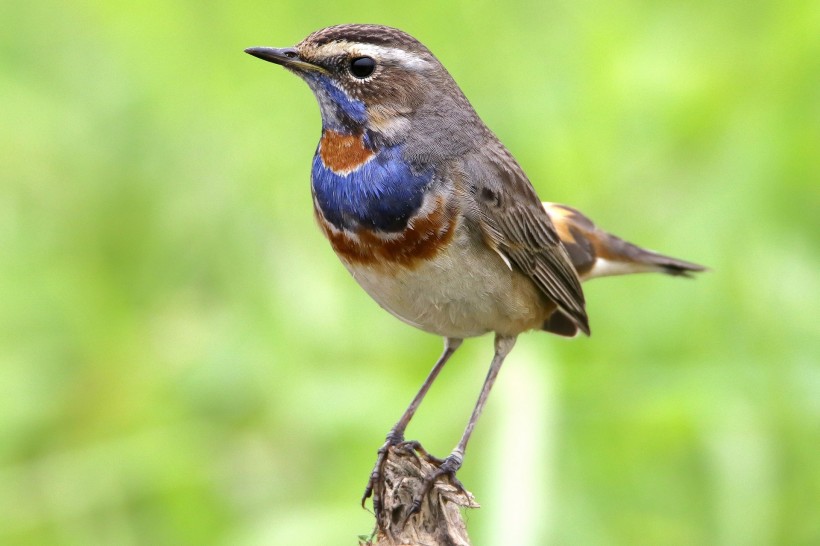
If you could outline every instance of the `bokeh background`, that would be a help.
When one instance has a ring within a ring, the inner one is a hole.
[[[451,71],[481,115],[520,160],[543,199],[577,205],[603,226],[631,240],[713,268],[695,281],[649,276],[598,280],[586,286],[594,337],[568,341],[541,334],[523,335],[503,371],[459,475],[484,506],[467,517],[475,545],[820,545],[820,65],[820,6],[815,0],[753,1],[412,2],[402,6],[367,0],[354,3],[44,0],[36,2],[5,1],[0,4],[0,351],[0,544],[301,544],[353,544],[371,529],[372,516],[357,505],[377,448],[440,352],[440,340],[405,326],[382,311],[353,283],[313,224],[308,170],[320,129],[319,111],[306,85],[284,71],[242,53],[250,45],[291,46],[312,30],[339,22],[375,22],[401,27],[425,42]],[[467,342],[432,391],[407,434],[443,456],[461,434],[491,356],[491,338]]]

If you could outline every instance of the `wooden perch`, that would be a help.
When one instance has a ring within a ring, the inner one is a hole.
[[[414,498],[423,485],[424,478],[434,473],[437,469],[435,462],[418,453],[411,444],[402,444],[388,449],[384,468],[382,521],[376,523],[375,541],[362,542],[360,546],[471,546],[461,508],[479,508],[472,494],[454,484],[446,477],[437,480],[429,493],[423,500],[419,512],[407,517]]]

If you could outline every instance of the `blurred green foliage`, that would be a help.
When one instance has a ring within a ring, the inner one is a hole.
[[[485,507],[469,516],[475,544],[493,543],[595,545],[820,544],[820,276],[820,8],[815,0],[755,1],[414,2],[398,7],[372,1],[310,5],[301,2],[9,1],[0,4],[0,356],[0,544],[354,544],[373,519],[356,505],[382,436],[400,414],[440,350],[440,341],[391,319],[353,283],[313,224],[308,173],[320,128],[318,109],[303,82],[242,52],[249,45],[289,46],[314,29],[341,22],[376,22],[401,27],[425,42],[451,71],[484,119],[518,157],[543,199],[576,205],[605,227],[635,242],[714,268],[693,282],[653,276],[601,280],[586,285],[594,337],[566,342],[540,333],[524,336],[511,356],[472,443],[461,476]],[[490,359],[490,340],[468,342],[437,384],[408,432],[437,454],[447,453],[460,434]],[[532,479],[510,480],[503,462],[529,456]]]

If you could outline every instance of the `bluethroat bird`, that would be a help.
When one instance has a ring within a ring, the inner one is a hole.
[[[421,496],[443,475],[455,479],[471,434],[501,366],[521,332],[536,329],[564,336],[590,333],[581,281],[604,276],[646,272],[683,276],[705,269],[701,266],[645,250],[601,230],[574,207],[542,202],[519,164],[477,114],[449,73],[424,45],[403,31],[379,25],[350,24],[329,27],[312,33],[292,48],[251,47],[246,53],[282,66],[303,79],[314,93],[321,111],[322,133],[311,167],[312,193],[316,220],[339,258],[360,285],[383,308],[406,323],[444,338],[444,351],[401,418],[390,431],[380,450],[362,502],[372,494],[375,513],[380,514],[380,482],[388,448],[403,443],[405,430],[433,381],[464,339],[494,332],[495,351],[487,377],[460,441],[426,481]],[[418,510],[421,498],[416,498],[412,508]]]

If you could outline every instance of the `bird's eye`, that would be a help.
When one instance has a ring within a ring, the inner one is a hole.
[[[362,79],[366,78],[372,74],[375,68],[376,64],[375,60],[369,57],[358,57],[352,59],[349,67],[351,74],[357,78]]]

